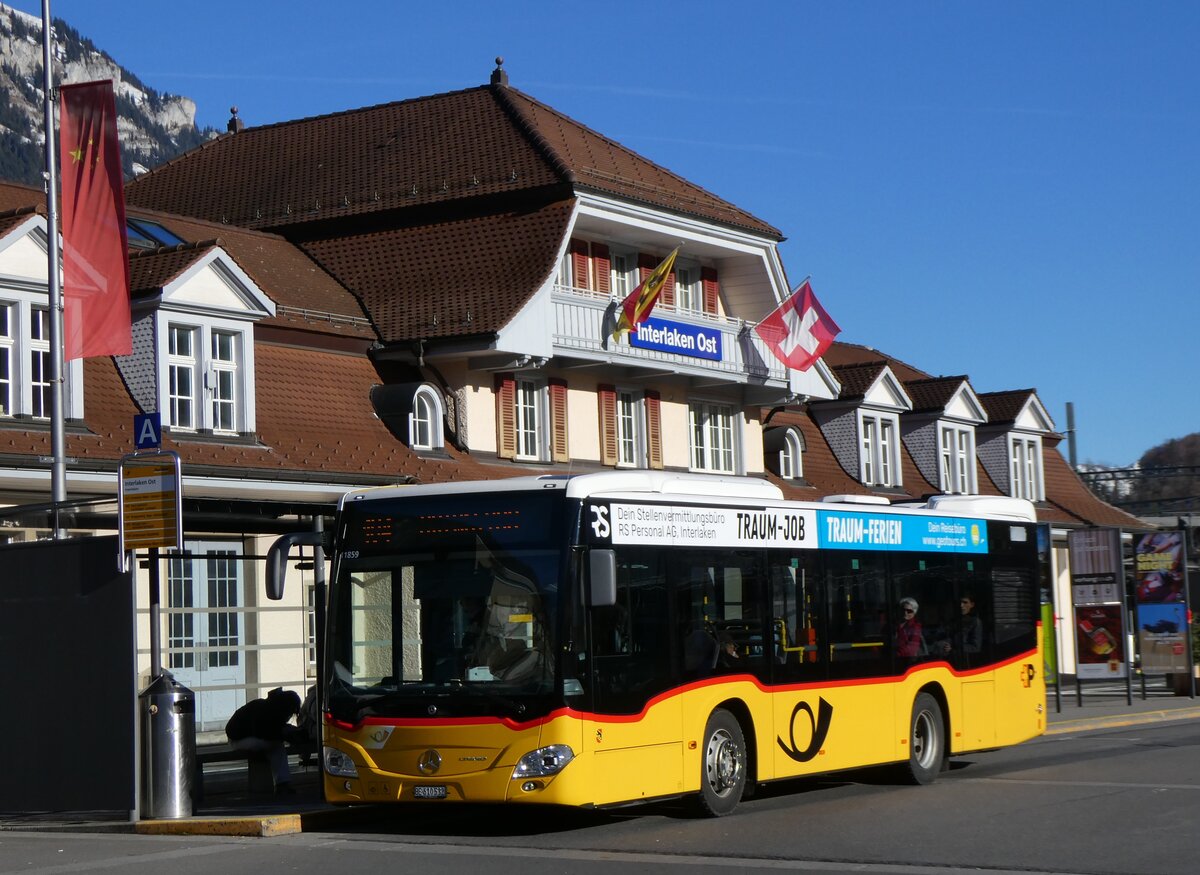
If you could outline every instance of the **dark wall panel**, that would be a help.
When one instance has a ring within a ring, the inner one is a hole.
[[[130,574],[118,573],[116,537],[2,546],[0,552],[0,697],[4,710],[0,733],[0,812],[89,811],[129,812],[134,809],[135,700],[134,595]]]

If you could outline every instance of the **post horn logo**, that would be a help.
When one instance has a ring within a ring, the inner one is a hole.
[[[442,757],[437,750],[431,749],[422,753],[418,759],[418,768],[421,773],[425,775],[433,775],[439,770],[442,763]]]
[[[833,710],[832,705],[820,697],[816,716],[809,704],[803,701],[797,703],[792,712],[789,728],[789,743],[785,743],[782,738],[777,736],[777,742],[785,754],[796,762],[807,762],[816,756],[825,742],[831,725]],[[810,725],[811,736],[808,744],[802,751],[797,747],[795,731],[796,716],[802,712],[807,714]]]

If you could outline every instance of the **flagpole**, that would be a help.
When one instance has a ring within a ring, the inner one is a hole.
[[[50,413],[52,462],[51,474],[52,526],[55,540],[65,536],[59,524],[60,507],[66,498],[65,481],[65,450],[63,387],[63,348],[62,295],[60,286],[57,193],[58,178],[55,142],[50,0],[42,0],[44,109],[48,261],[49,324],[51,409]]]

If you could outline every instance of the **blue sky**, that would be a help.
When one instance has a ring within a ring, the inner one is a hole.
[[[1065,403],[1075,402],[1079,460],[1127,465],[1156,444],[1200,430],[1193,384],[1200,312],[1200,4],[1192,2],[807,2],[473,2],[440,3],[185,0],[137,7],[93,0],[52,0],[52,10],[152,87],[195,99],[199,123],[223,129],[232,104],[250,126],[485,84],[498,54],[504,56],[511,84],[776,225],[788,238],[780,250],[794,285],[807,275],[847,341],[876,347],[934,374],[967,374],[977,392],[1035,387],[1060,431],[1066,428]],[[19,9],[40,15],[38,0],[8,1]]]

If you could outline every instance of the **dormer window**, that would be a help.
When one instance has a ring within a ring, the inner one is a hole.
[[[1040,437],[1011,434],[1009,438],[1010,452],[1011,496],[1037,502],[1044,499],[1042,468],[1042,450]]]
[[[443,440],[441,424],[443,416],[441,398],[431,386],[422,385],[414,393],[412,410],[409,416],[409,425],[410,445],[416,450],[431,450],[440,449],[443,445]]]
[[[785,432],[783,448],[779,452],[779,471],[781,478],[790,480],[803,478],[802,443],[800,437],[796,431],[789,429]]]
[[[217,325],[170,319],[167,324],[166,397],[163,409],[168,411],[168,425],[175,430],[231,435],[251,430],[247,423],[251,414],[245,400],[249,395],[243,363],[248,342],[247,326]]]
[[[868,486],[891,487],[899,486],[901,481],[899,463],[898,421],[895,415],[860,413],[860,462],[861,482]]]
[[[939,430],[941,489],[944,493],[971,494],[976,491],[974,429],[967,427],[944,425]]]

